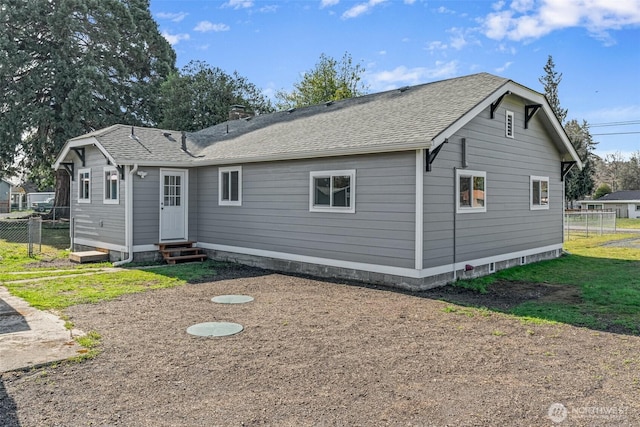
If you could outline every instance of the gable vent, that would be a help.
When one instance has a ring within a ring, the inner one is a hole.
[[[505,128],[506,137],[513,138],[514,138],[514,113],[510,111],[506,111]]]

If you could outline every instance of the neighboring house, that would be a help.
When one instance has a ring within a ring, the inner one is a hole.
[[[27,209],[26,198],[26,192],[23,186],[13,186],[11,190],[11,211],[21,211]]]
[[[618,218],[640,218],[640,191],[617,191],[593,200],[583,200],[579,202],[583,209],[594,210],[608,210],[616,212]]]
[[[0,213],[7,213],[11,211],[11,199],[12,194],[11,190],[13,186],[13,184],[7,180],[1,177],[0,182]]]
[[[483,73],[308,107],[230,121],[187,135],[172,131],[117,125],[68,140],[53,167],[66,169],[72,176],[71,195],[75,247],[109,249],[112,259],[158,259],[157,243],[189,239],[218,259],[227,259],[278,270],[355,279],[413,289],[422,289],[516,265],[560,256],[563,236],[563,177],[572,165],[583,166],[544,96],[510,80]]]

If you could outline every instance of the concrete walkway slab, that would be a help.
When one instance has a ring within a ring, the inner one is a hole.
[[[69,330],[64,326],[65,322],[54,314],[33,308],[25,301],[10,294],[5,287],[0,286],[0,372],[31,368],[40,365],[63,360],[79,355],[84,349],[74,341],[73,336],[83,336],[82,332],[78,330]]]

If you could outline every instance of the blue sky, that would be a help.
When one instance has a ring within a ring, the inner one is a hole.
[[[346,51],[366,69],[364,79],[370,93],[480,72],[487,72],[509,78],[542,93],[543,89],[538,80],[549,55],[553,56],[557,71],[564,75],[559,90],[561,105],[569,110],[568,119],[587,120],[592,126],[591,131],[598,145],[595,153],[601,156],[614,152],[626,155],[640,149],[640,0],[528,0],[498,1],[344,0],[294,0],[290,1],[248,0],[209,1],[205,0],[150,0],[151,11],[161,31],[177,52],[177,66],[181,68],[192,60],[202,60],[229,73],[237,71],[271,97],[279,89],[289,90],[305,71],[312,69],[323,52],[339,60]]]

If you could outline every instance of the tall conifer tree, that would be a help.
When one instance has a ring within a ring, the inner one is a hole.
[[[160,84],[174,70],[175,52],[161,35],[150,13],[148,0],[1,0],[0,7],[0,91],[0,171],[10,174],[21,168],[29,172],[29,178],[43,187],[53,184],[51,163],[67,139],[116,123],[136,125],[154,125],[160,116],[159,107],[155,101]],[[68,206],[67,189],[57,195],[56,206]],[[57,176],[63,181],[68,179],[65,172]]]

